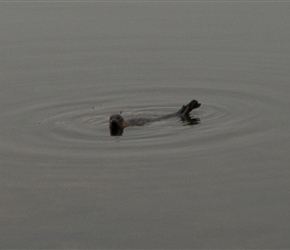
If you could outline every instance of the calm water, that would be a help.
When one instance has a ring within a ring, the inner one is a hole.
[[[60,2],[1,2],[0,7],[0,87],[0,165],[0,248],[229,248],[290,248],[290,167],[289,117],[290,67],[290,3],[273,2]],[[127,128],[122,137],[110,137],[107,120],[111,114],[122,111],[125,118],[164,115],[175,111],[193,99],[197,99],[203,105],[192,113],[202,121],[199,125],[189,126],[174,118],[140,127]]]

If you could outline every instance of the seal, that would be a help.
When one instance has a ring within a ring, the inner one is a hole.
[[[199,123],[201,121],[197,118],[191,118],[189,114],[192,110],[197,108],[201,106],[201,105],[198,101],[194,100],[191,101],[191,102],[186,105],[183,105],[180,110],[174,113],[155,118],[139,118],[135,119],[125,120],[121,114],[115,114],[110,116],[109,123],[110,132],[111,136],[119,136],[123,134],[124,128],[131,126],[142,126],[148,123],[162,120],[167,119],[174,117],[180,117],[182,121],[186,122],[191,125]]]

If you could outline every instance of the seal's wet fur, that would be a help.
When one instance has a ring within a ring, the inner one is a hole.
[[[199,123],[199,119],[197,118],[192,118],[188,115],[192,110],[197,108],[201,106],[201,105],[198,101],[194,100],[191,101],[191,102],[186,105],[183,105],[181,109],[175,113],[170,114],[163,116],[155,118],[149,119],[144,118],[134,119],[126,121],[123,117],[123,116],[119,114],[115,114],[110,116],[109,124],[110,132],[111,135],[114,136],[122,135],[123,133],[124,128],[130,126],[141,126],[147,123],[161,120],[170,118],[175,116],[180,117],[183,121],[187,121],[190,124],[195,124]]]

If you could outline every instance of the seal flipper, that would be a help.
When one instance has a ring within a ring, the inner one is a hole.
[[[189,114],[192,110],[197,108],[201,106],[201,105],[198,101],[194,100],[191,101],[191,102],[186,105],[183,105],[181,109],[177,112],[178,115],[183,116],[189,115]]]

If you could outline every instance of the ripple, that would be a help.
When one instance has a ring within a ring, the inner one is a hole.
[[[200,108],[191,112],[202,121],[199,125],[187,126],[178,119],[174,118],[163,121],[151,123],[141,127],[130,127],[125,129],[123,136],[119,137],[113,137],[109,136],[108,119],[110,115],[121,107],[125,118],[161,116],[176,111],[180,105],[174,103],[170,106],[158,105],[147,104],[131,105],[120,103],[122,96],[118,99],[114,98],[114,93],[107,97],[97,102],[93,99],[79,100],[68,102],[49,102],[30,106],[22,105],[7,114],[7,126],[8,134],[4,139],[6,143],[6,155],[21,155],[35,160],[35,155],[46,158],[57,158],[60,162],[65,158],[70,158],[69,163],[76,160],[96,162],[96,157],[109,157],[112,152],[124,153],[129,151],[134,154],[144,154],[144,152],[165,155],[169,152],[179,152],[188,153],[197,152],[201,154],[216,153],[226,150],[231,150],[250,145],[258,141],[262,141],[269,130],[273,129],[274,121],[265,122],[265,118],[271,110],[275,110],[280,103],[266,95],[235,90],[223,90],[204,88],[195,89],[195,95],[202,104]],[[167,91],[170,100],[175,99],[175,93]],[[181,92],[184,97],[189,90],[182,88]],[[127,103],[138,103],[136,99],[132,98]],[[159,101],[152,101],[153,104]]]
[[[272,112],[274,113],[279,103],[271,97],[256,93],[222,90],[207,90],[206,98],[215,95],[214,101],[207,101],[197,115],[202,119],[202,125],[198,129],[197,135],[194,139],[202,146],[198,149],[205,151],[210,150],[213,152],[220,152],[226,150],[232,150],[249,146],[261,141],[265,140],[265,134],[268,140],[270,136],[266,134],[274,125],[273,121],[266,123],[265,118]]]

